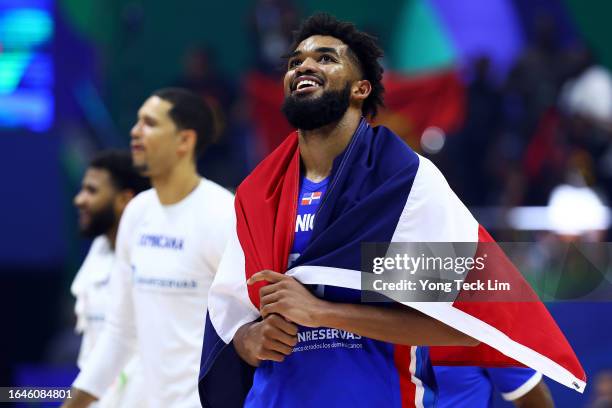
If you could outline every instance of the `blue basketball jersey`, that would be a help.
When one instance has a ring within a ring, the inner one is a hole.
[[[283,362],[263,361],[255,372],[254,381],[245,403],[247,408],[292,407],[395,407],[399,408],[414,407],[433,407],[435,402],[435,382],[426,347],[400,346],[367,338],[338,329],[321,327],[311,328],[299,326],[298,342],[291,353]],[[317,183],[302,178],[295,227],[294,241],[289,261],[289,265],[299,257],[309,243],[316,218],[316,212],[324,198],[328,184],[327,179]],[[310,288],[315,295],[330,301],[348,303],[360,303],[361,295],[359,291],[330,286]]]

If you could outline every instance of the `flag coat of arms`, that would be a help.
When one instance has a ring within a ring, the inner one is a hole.
[[[248,287],[246,281],[253,274],[265,269],[286,273],[306,285],[324,285],[361,290],[361,242],[462,242],[495,244],[493,240],[453,192],[440,172],[429,160],[418,155],[385,127],[372,128],[363,119],[345,150],[334,162],[330,183],[320,205],[310,243],[288,271],[287,262],[292,243],[298,199],[300,163],[297,133],[293,133],[245,179],[238,189],[235,200],[236,220],[235,232],[229,242],[210,291],[200,375],[200,395],[204,407],[241,406],[252,381],[252,370],[239,359],[230,343],[240,326],[260,318],[258,292],[264,281]],[[568,342],[546,309],[510,261],[501,264],[501,274],[514,282],[530,301],[512,302],[484,302],[464,301],[461,296],[454,302],[399,302],[442,322],[480,341],[477,347],[430,347],[433,365],[528,366],[556,381],[582,393],[586,384],[586,375]],[[418,384],[411,384],[409,376],[406,387],[413,387],[411,400],[401,406],[423,406],[422,395],[418,395]],[[409,367],[397,367],[398,372],[410,375]]]

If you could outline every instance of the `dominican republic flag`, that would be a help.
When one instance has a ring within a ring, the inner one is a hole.
[[[235,202],[236,232],[230,240],[210,290],[200,376],[200,395],[204,407],[241,407],[251,384],[253,371],[236,356],[231,340],[239,327],[260,317],[258,292],[263,282],[247,287],[246,280],[259,270],[268,269],[291,275],[303,284],[324,285],[361,290],[361,242],[447,242],[494,243],[493,239],[478,223],[450,188],[439,170],[427,159],[418,155],[386,127],[371,128],[363,119],[347,148],[334,162],[330,183],[318,213],[309,245],[288,271],[287,264],[293,238],[298,196],[300,163],[297,133],[293,133],[238,186]],[[488,302],[468,301],[460,294],[454,302],[401,302],[482,342],[477,347],[430,347],[433,364],[447,365],[508,366],[528,366],[556,381],[583,393],[587,377],[571,347],[547,310],[511,263],[497,262],[499,276],[514,283],[528,301],[512,302],[505,301]],[[409,406],[423,406],[416,399]]]
[[[316,201],[320,200],[321,196],[321,192],[312,192],[308,193],[305,193],[302,198],[301,200],[301,204],[304,205],[310,205],[315,201]]]

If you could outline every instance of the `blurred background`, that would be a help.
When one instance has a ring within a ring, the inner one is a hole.
[[[203,175],[229,188],[235,188],[250,170],[291,131],[279,110],[282,99],[280,55],[287,50],[291,32],[303,18],[318,10],[329,12],[377,36],[385,51],[386,107],[375,121],[393,128],[411,147],[436,162],[457,194],[499,241],[568,242],[610,242],[610,200],[612,196],[612,29],[612,3],[604,1],[556,0],[379,0],[375,2],[349,0],[237,0],[233,1],[91,0],[0,0],[0,317],[0,385],[66,385],[74,378],[79,339],[74,333],[73,301],[68,288],[90,244],[80,239],[72,201],[91,155],[104,147],[128,147],[130,130],[140,105],[153,90],[166,86],[183,86],[195,90],[213,105],[221,132],[219,143],[208,150],[199,164]],[[612,302],[557,302],[548,306],[583,362],[591,383],[584,396],[549,382],[558,407],[588,407],[605,394],[612,399]]]

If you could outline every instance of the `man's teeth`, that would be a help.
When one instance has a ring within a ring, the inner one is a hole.
[[[301,89],[310,86],[319,86],[319,84],[311,80],[303,80],[298,82],[297,89]]]

